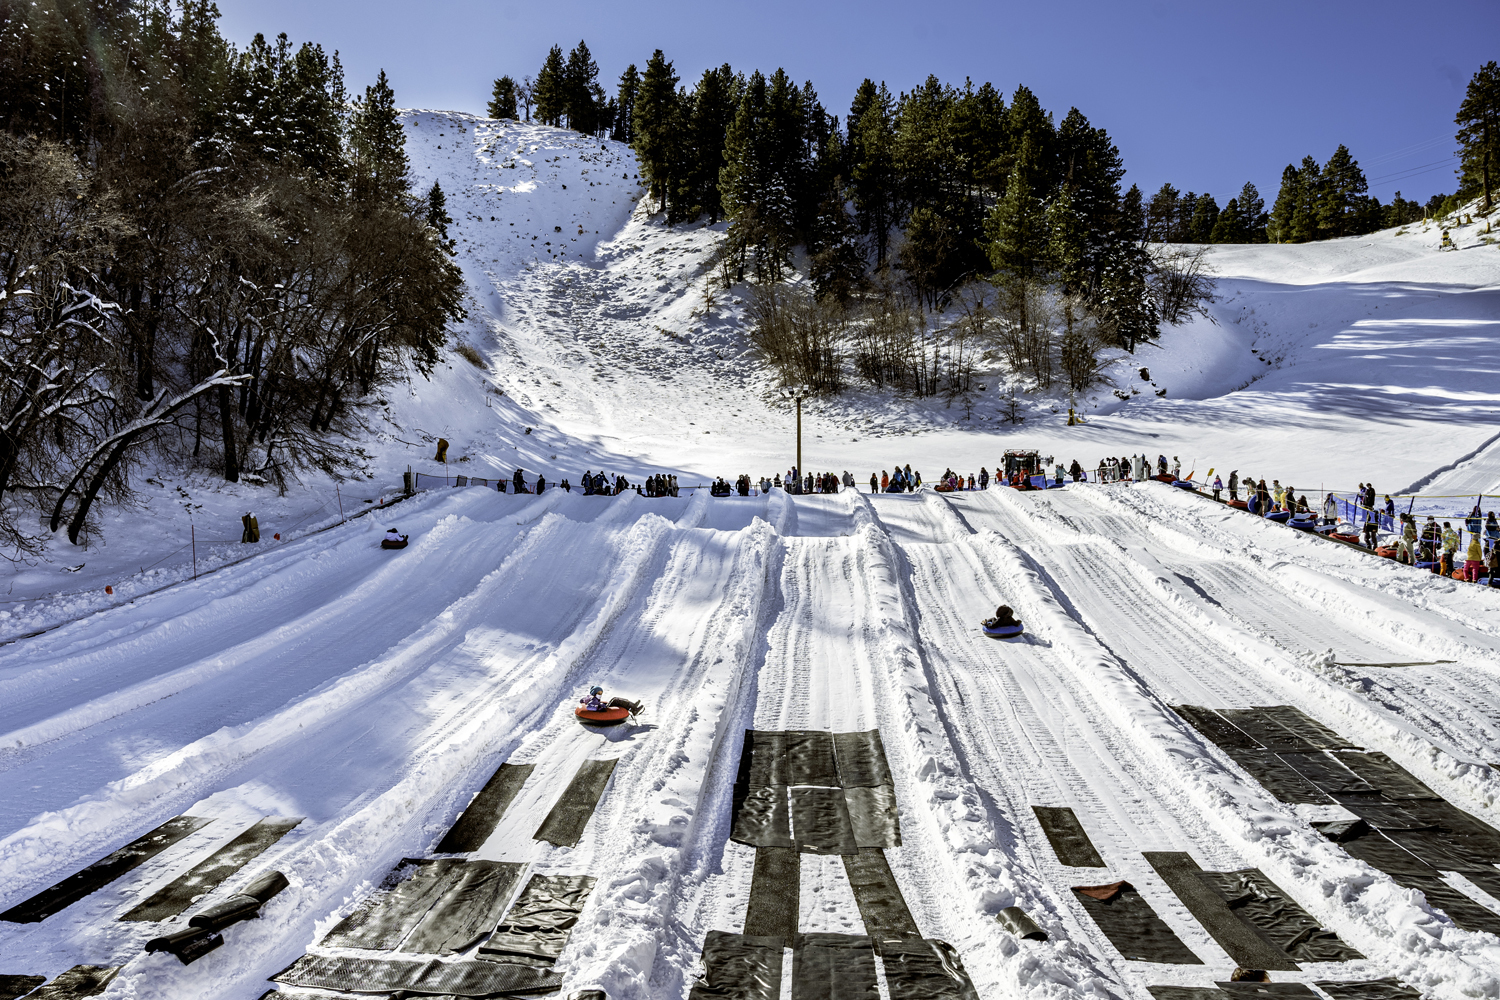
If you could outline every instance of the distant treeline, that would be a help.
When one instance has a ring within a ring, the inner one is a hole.
[[[309,43],[295,49],[284,35],[239,50],[221,38],[212,2],[187,0],[175,11],[165,3],[0,0],[0,536],[19,551],[35,547],[33,509],[53,532],[65,524],[76,541],[97,498],[127,496],[130,471],[144,460],[214,469],[227,478],[281,483],[299,467],[343,471],[357,457],[346,435],[361,426],[361,407],[413,361],[420,369],[434,365],[447,322],[460,316],[461,275],[449,255],[442,191],[410,192],[403,135],[385,74],[351,101],[338,58]]]

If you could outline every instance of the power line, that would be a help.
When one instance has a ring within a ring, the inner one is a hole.
[[[1392,174],[1371,179],[1370,183],[1380,183],[1403,179],[1431,171],[1450,164],[1458,158],[1455,153],[1442,160],[1396,172]]]
[[[1455,142],[1453,134],[1445,134],[1376,157],[1365,161],[1365,166],[1372,166],[1408,156],[1444,142]]]

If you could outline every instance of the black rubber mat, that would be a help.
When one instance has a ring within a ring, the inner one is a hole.
[[[1186,852],[1145,852],[1145,858],[1193,916],[1237,965],[1246,968],[1285,971],[1299,971],[1298,963],[1279,944],[1272,941],[1252,922],[1234,909],[1212,880],[1206,881],[1199,876],[1216,874],[1204,872]]]
[[[560,955],[595,883],[595,878],[587,876],[536,876],[531,877],[521,894],[479,952],[480,956],[496,961],[505,961],[508,956],[551,961]]]
[[[795,786],[789,789],[792,830],[797,849],[804,853],[821,854],[852,854],[858,851],[843,789],[829,787]]]
[[[906,904],[883,851],[878,849],[861,849],[858,853],[842,856],[843,864],[867,933],[871,938],[882,942],[894,939],[920,938],[920,932]]]
[[[210,892],[270,847],[301,822],[302,817],[266,817],[257,822],[177,879],[162,888],[118,919],[125,921],[159,921],[181,913],[197,898]]]
[[[1279,725],[1318,749],[1325,750],[1350,749],[1355,746],[1340,734],[1318,722],[1295,707],[1284,706],[1263,706],[1256,709],[1264,719]]]
[[[737,787],[734,818],[731,837],[736,842],[759,848],[788,847],[796,846],[792,838],[788,790],[784,784],[747,788],[742,795]]]
[[[1324,928],[1260,870],[1252,868],[1226,872],[1200,872],[1196,877],[1218,892],[1236,916],[1255,929],[1280,952],[1307,963],[1354,961],[1365,957],[1342,941],[1334,932]],[[1243,959],[1231,952],[1240,967],[1267,969],[1274,967]]]
[[[750,787],[757,787],[788,784],[787,777],[787,748],[789,733],[777,731],[763,731],[747,730],[742,751],[741,774],[743,781]]]
[[[1420,1000],[1420,992],[1392,978],[1355,982],[1317,981],[1315,985],[1335,1000]]]
[[[1453,887],[1436,875],[1428,876],[1401,875],[1395,879],[1402,886],[1421,890],[1432,907],[1444,911],[1453,922],[1464,930],[1500,934],[1500,916]]]
[[[898,810],[893,786],[885,785],[846,788],[842,790],[855,844],[858,848],[892,848],[901,846]]]
[[[877,1000],[879,995],[874,951],[869,937],[826,933],[799,934],[794,947],[791,1000]]]
[[[38,922],[102,888],[212,821],[208,819],[183,815],[169,820],[157,828],[21,903],[0,914],[0,920],[12,922]]]
[[[73,1000],[102,994],[120,971],[120,966],[109,966],[77,965],[60,974],[49,983],[27,996],[27,1000]]]
[[[1215,987],[1147,986],[1154,1000],[1227,1000],[1227,994]]]
[[[719,931],[708,931],[703,950],[704,976],[689,994],[689,1000],[721,1000],[728,997],[737,1000],[779,1000],[783,965],[783,943],[781,938],[731,934]]]
[[[1248,735],[1213,710],[1193,705],[1173,706],[1174,710],[1211,742],[1222,748],[1260,749],[1261,745]]]
[[[878,728],[863,732],[835,733],[834,737],[839,783],[846,789],[866,787],[893,786],[893,781]]]
[[[1267,717],[1263,710],[1258,708],[1242,709],[1220,709],[1219,714],[1265,748],[1280,752],[1310,752],[1318,749],[1311,742]]]
[[[577,846],[619,760],[586,760],[534,835],[534,839],[549,842],[556,846],[569,847]]]
[[[756,850],[744,932],[751,937],[772,938],[789,943],[795,938],[798,925],[800,901],[800,853],[791,847],[763,847]]]
[[[1375,752],[1344,752],[1336,755],[1339,760],[1387,798],[1392,800],[1415,799],[1440,799],[1435,792],[1393,761],[1386,754]]]
[[[464,950],[493,929],[499,921],[525,869],[525,864],[485,861],[469,861],[457,870],[458,876],[417,925],[401,946],[402,952],[444,955]]]
[[[1269,750],[1248,750],[1236,748],[1225,748],[1226,753],[1243,768],[1275,798],[1286,803],[1330,804],[1335,800],[1315,786],[1284,761],[1276,752]]]
[[[1428,865],[1441,871],[1470,872],[1478,873],[1494,871],[1485,854],[1460,835],[1444,831],[1428,829],[1413,830],[1382,830],[1384,835]]]
[[[1217,982],[1216,986],[1220,989],[1232,1000],[1320,1000],[1316,992],[1306,985],[1301,983]]]
[[[882,943],[880,955],[888,990],[894,1000],[978,1000],[976,992],[955,949],[943,941],[918,939]]]
[[[17,1000],[29,993],[46,981],[46,977],[38,975],[0,975],[0,1000]]]
[[[1365,821],[1368,826],[1384,830],[1409,830],[1429,828],[1435,825],[1419,818],[1401,804],[1386,799],[1378,794],[1358,796],[1341,795],[1337,797],[1338,803]]]
[[[1071,867],[1107,867],[1091,842],[1073,810],[1068,807],[1033,806],[1032,809],[1058,859],[1063,865]]]
[[[840,787],[839,772],[835,758],[835,741],[833,733],[817,731],[794,731],[786,733],[786,784],[831,787]]]
[[[1353,772],[1341,764],[1335,756],[1321,751],[1305,752],[1283,752],[1279,754],[1282,760],[1322,791],[1336,798],[1345,795],[1366,795],[1375,793],[1375,789]]]
[[[399,945],[433,905],[452,884],[451,880],[464,863],[453,859],[423,860],[406,859],[385,879],[390,891],[371,896],[327,934],[321,942],[324,947],[341,947],[374,950],[392,950]]]
[[[491,834],[506,810],[534,769],[534,764],[517,765],[501,764],[485,785],[469,804],[436,848],[437,853],[465,853],[479,850]]]
[[[1492,868],[1484,872],[1464,872],[1465,877],[1481,889],[1490,895],[1500,899],[1500,870]]]
[[[1075,897],[1109,940],[1126,959],[1173,964],[1204,964],[1155,912],[1145,898],[1126,881],[1105,886],[1073,887]]]
[[[297,986],[362,993],[392,993],[402,991],[440,996],[485,997],[512,994],[521,995],[554,991],[561,987],[562,977],[545,968],[478,961],[444,962],[436,960],[409,960],[333,957],[307,955],[270,978],[274,982]]]
[[[1500,862],[1500,832],[1472,815],[1446,801],[1439,800],[1402,800],[1399,807],[1415,816],[1425,824],[1433,826],[1450,835],[1455,843],[1463,841],[1469,849]]]
[[[1392,875],[1400,882],[1405,875],[1423,876],[1435,875],[1436,871],[1378,831],[1372,830],[1361,836],[1341,842],[1345,851],[1352,856],[1365,861],[1373,867]]]

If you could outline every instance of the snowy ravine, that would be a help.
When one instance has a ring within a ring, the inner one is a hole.
[[[710,294],[701,264],[724,227],[666,227],[648,211],[629,149],[561,130],[436,111],[405,115],[415,189],[442,183],[469,289],[469,318],[454,338],[478,351],[386,393],[360,480],[273,495],[164,473],[142,487],[146,509],[107,518],[105,544],[15,572],[0,624],[0,782],[0,911],[18,905],[178,815],[211,822],[38,922],[0,922],[0,975],[56,976],[77,965],[120,967],[104,996],[252,1000],[278,972],[304,956],[408,957],[324,940],[348,916],[376,903],[388,874],[408,857],[522,864],[526,875],[596,879],[555,966],[563,994],[598,987],[613,1000],[684,1000],[700,977],[709,932],[745,933],[759,849],[731,839],[745,731],[880,732],[901,838],[883,854],[920,936],[951,944],[980,998],[1150,999],[1149,986],[1213,987],[1238,964],[1148,859],[1181,851],[1212,873],[1257,868],[1359,957],[1272,971],[1279,984],[1395,978],[1433,999],[1500,998],[1500,936],[1459,927],[1441,905],[1356,856],[1313,824],[1354,818],[1344,804],[1287,804],[1175,709],[1292,706],[1354,746],[1383,754],[1470,818],[1500,828],[1500,591],[1456,583],[1237,512],[1160,483],[901,495],[609,497],[434,486],[366,518],[340,516],[396,495],[400,475],[577,478],[586,470],[708,478],[782,471],[792,462],[791,416],[748,350],[741,288]],[[995,397],[973,412],[855,392],[804,411],[806,466],[868,476],[901,460],[927,473],[994,467],[1003,448],[1034,447],[1068,461],[1139,452],[1341,490],[1374,477],[1380,490],[1499,494],[1500,251],[1473,226],[1453,231],[1460,251],[1440,251],[1435,228],[1321,244],[1218,248],[1216,320],[1174,330],[1112,371],[1130,401],[1103,392],[1080,428],[1039,402],[1024,426],[999,423]],[[1200,965],[1126,958],[1071,889],[1127,879]],[[166,922],[119,919],[264,817],[301,817],[294,829]],[[271,868],[290,884],[192,965],[142,947]],[[802,934],[872,933],[840,855],[801,853],[795,929]],[[446,851],[445,835],[503,763],[527,777],[472,851]],[[614,768],[573,844],[536,836],[590,761]],[[1032,807],[1072,808],[1104,867],[1064,864]],[[571,711],[592,684],[646,704],[639,719],[613,730],[584,729]],[[1490,867],[1440,869],[1442,885],[1500,924]],[[1001,602],[1026,622],[1024,637],[996,642],[976,627]],[[1017,939],[995,918],[1010,905],[1023,908],[1049,937]],[[261,546],[226,543],[246,508],[260,513]],[[199,580],[178,550],[189,524],[205,541]],[[412,539],[400,552],[378,546],[390,524]],[[437,437],[450,440],[447,468],[433,461]],[[876,993],[899,998],[883,964]],[[483,936],[442,961],[470,961]],[[792,996],[789,950],[779,996]]]

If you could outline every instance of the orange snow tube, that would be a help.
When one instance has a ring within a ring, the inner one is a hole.
[[[1227,501],[1228,506],[1236,509],[1243,510],[1247,510],[1247,502],[1245,501],[1232,499]]]
[[[622,707],[605,709],[598,711],[591,711],[580,707],[575,709],[575,716],[582,724],[594,726],[613,726],[624,722],[630,714],[628,709]]]

